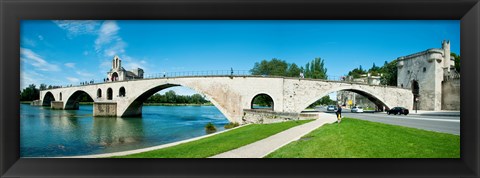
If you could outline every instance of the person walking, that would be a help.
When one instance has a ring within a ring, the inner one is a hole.
[[[337,117],[337,123],[340,123],[341,121],[341,117],[342,119],[341,113],[342,109],[340,105],[337,105],[337,109],[336,113]]]

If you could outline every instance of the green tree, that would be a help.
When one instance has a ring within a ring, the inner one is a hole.
[[[360,65],[359,67],[354,69],[348,73],[348,76],[352,76],[354,78],[360,78],[363,76],[361,75],[367,74],[367,71],[363,70],[362,66]]]
[[[279,76],[287,76],[288,64],[286,61],[274,58],[271,61],[263,60],[260,63],[256,62],[253,68],[249,71],[254,75],[260,75]]]
[[[157,93],[149,97],[145,102],[146,103],[163,103],[182,104],[203,104],[208,102],[209,101],[205,99],[205,97],[199,94],[195,94],[190,96],[177,95],[174,91],[169,91],[162,95]]]
[[[271,61],[263,60],[260,62],[256,62],[253,68],[249,71],[254,75],[261,75],[276,76],[295,77],[299,77],[299,75],[302,70],[297,64],[293,63],[287,63],[286,61],[274,58]]]
[[[177,100],[176,93],[172,90],[169,91],[165,93],[166,100],[170,103],[177,103]]]
[[[315,58],[315,59],[305,65],[305,78],[322,79],[327,79],[327,70],[324,65],[324,60],[323,60],[320,58]]]
[[[47,88],[46,84],[40,84],[39,90],[46,90]]]
[[[82,93],[79,97],[78,102],[93,102],[93,99],[86,93]]]
[[[301,69],[294,63],[290,64],[289,63],[289,67],[287,73],[287,77],[298,77],[300,73],[301,71],[302,73],[302,69]]]
[[[384,67],[383,65],[380,70],[380,71],[383,75],[380,79],[380,83],[383,85],[396,86],[397,84],[397,75],[398,70],[397,67],[398,60],[394,60],[390,62],[385,61]]]
[[[23,90],[20,95],[20,100],[23,101],[29,101],[38,100],[39,98],[39,91],[34,84],[30,84],[27,88],[23,89]]]
[[[380,75],[381,72],[380,71],[381,68],[375,65],[375,64],[374,62],[372,68],[369,69],[368,72],[369,73],[373,76],[377,76]]]
[[[454,62],[456,71],[460,72],[460,55],[458,55],[455,53],[451,53],[452,54],[450,55],[454,57]]]
[[[272,99],[267,95],[258,95],[260,96],[256,96],[252,102],[252,103],[256,105],[268,107],[272,107],[272,103],[273,103]]]

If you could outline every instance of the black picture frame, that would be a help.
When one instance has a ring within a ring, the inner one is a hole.
[[[478,0],[353,0],[243,0],[162,0],[158,1],[144,0],[139,1],[127,0],[108,1],[78,0],[0,0],[1,25],[0,96],[0,136],[1,140],[0,153],[0,177],[298,177],[479,177],[480,172],[479,155],[479,111],[479,91],[480,7]],[[280,20],[323,19],[374,20],[378,19],[403,20],[409,19],[426,20],[438,19],[461,20],[461,47],[462,65],[461,76],[461,159],[455,159],[63,159],[19,158],[19,138],[20,44],[20,21],[30,19],[102,19],[228,19],[273,19]]]

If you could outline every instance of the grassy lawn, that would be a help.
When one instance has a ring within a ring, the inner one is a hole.
[[[263,139],[292,127],[297,126],[311,121],[313,120],[303,120],[299,121],[293,121],[270,124],[254,124],[216,135],[206,138],[170,147],[152,151],[141,153],[124,156],[114,157],[117,158],[205,158],[231,150],[254,142]]]
[[[340,124],[331,124],[325,125],[317,129],[306,135],[301,139],[285,146],[266,156],[268,158],[460,158],[460,136],[417,129],[391,125],[367,121],[349,118],[344,118]]]

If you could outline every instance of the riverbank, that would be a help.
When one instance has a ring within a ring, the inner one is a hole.
[[[240,128],[229,131],[206,138],[185,143],[174,146],[156,150],[123,156],[117,156],[113,158],[205,158],[238,148],[268,137],[293,127],[313,121],[314,120],[302,120],[298,121],[291,121],[269,124],[252,124],[244,126]]]

